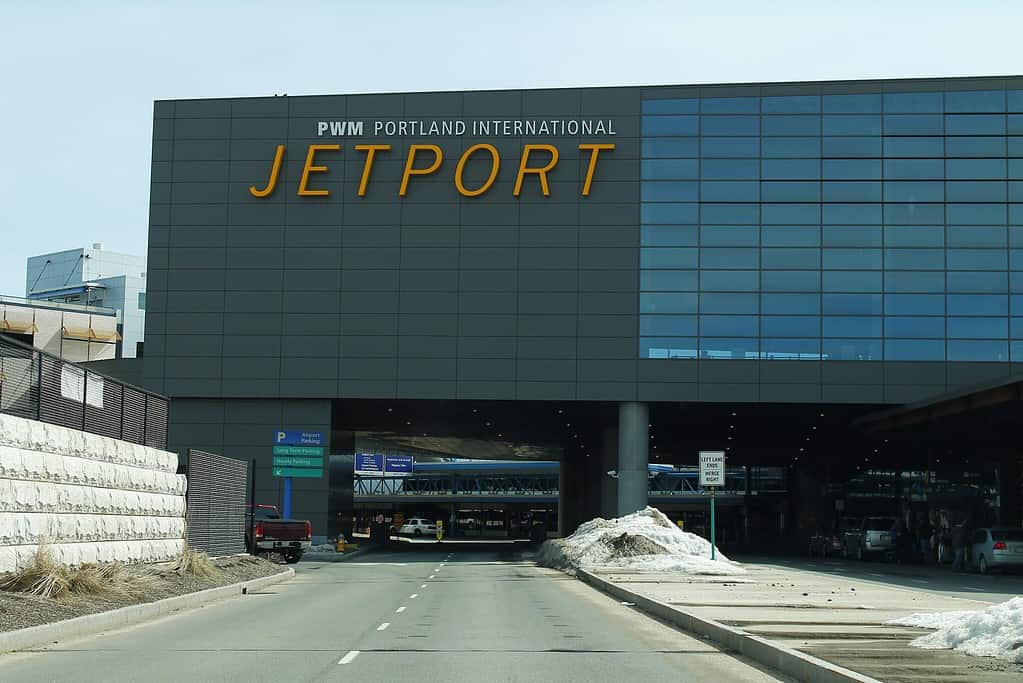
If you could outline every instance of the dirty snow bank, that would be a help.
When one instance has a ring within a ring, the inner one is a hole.
[[[910,646],[926,649],[954,649],[969,655],[984,657],[993,657],[1017,663],[1023,663],[1023,597],[1018,597],[982,610],[924,614],[915,614],[888,622],[893,625],[909,626],[936,629],[934,633],[928,634],[911,641]]]
[[[632,571],[663,571],[707,575],[731,575],[745,573],[744,569],[717,551],[715,560],[710,559],[710,543],[704,538],[681,530],[656,508],[648,507],[644,510],[619,518],[608,519],[596,518],[581,525],[574,534],[565,538],[548,540],[541,547],[537,557],[538,564],[570,572],[580,569],[618,569]]]

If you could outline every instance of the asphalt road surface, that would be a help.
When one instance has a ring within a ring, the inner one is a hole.
[[[654,620],[563,574],[538,568],[506,550],[426,548],[368,554],[365,559],[339,563],[302,561],[293,580],[253,594],[117,631],[0,657],[0,680],[5,683],[51,681],[97,682],[144,681],[385,681],[422,683],[432,681],[614,682],[699,681],[756,683],[781,679]]]

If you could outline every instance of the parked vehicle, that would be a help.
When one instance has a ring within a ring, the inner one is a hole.
[[[421,536],[425,534],[432,536],[437,534],[437,527],[435,523],[422,518],[409,518],[400,528],[400,534],[404,535]]]
[[[837,533],[819,533],[810,537],[808,547],[808,554],[812,557],[820,557],[837,556],[843,554],[843,537]]]
[[[853,557],[862,561],[873,555],[887,555],[895,552],[895,540],[892,533],[895,522],[894,518],[888,517],[868,517],[863,519],[859,528],[846,532],[844,539],[843,557]]]
[[[250,512],[246,520],[246,544],[252,554],[268,556],[275,552],[281,554],[287,563],[292,564],[297,563],[311,544],[311,522],[304,520],[283,519],[275,505],[256,505],[254,525]],[[254,539],[250,537],[250,529],[254,530]]]
[[[1010,568],[1023,568],[1023,528],[994,527],[978,529],[974,531],[970,544],[970,562],[981,574],[986,574],[993,570]]]

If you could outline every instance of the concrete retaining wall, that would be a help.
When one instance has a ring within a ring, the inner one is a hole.
[[[42,541],[49,543],[56,559],[69,564],[104,561],[147,562],[171,559],[183,550],[185,531],[185,476],[176,474],[177,454],[36,421],[0,414],[0,571],[10,571],[27,562]]]

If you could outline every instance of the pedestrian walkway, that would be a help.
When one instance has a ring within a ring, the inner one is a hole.
[[[972,657],[950,651],[922,650],[908,646],[911,640],[929,630],[891,626],[884,622],[914,613],[982,609],[991,603],[987,600],[939,595],[931,591],[832,574],[764,564],[745,564],[749,574],[739,577],[707,577],[660,573],[592,572],[626,589],[698,617],[714,620],[888,683],[918,683],[934,681],[964,683],[998,683],[1023,680],[1023,665],[985,658]]]

